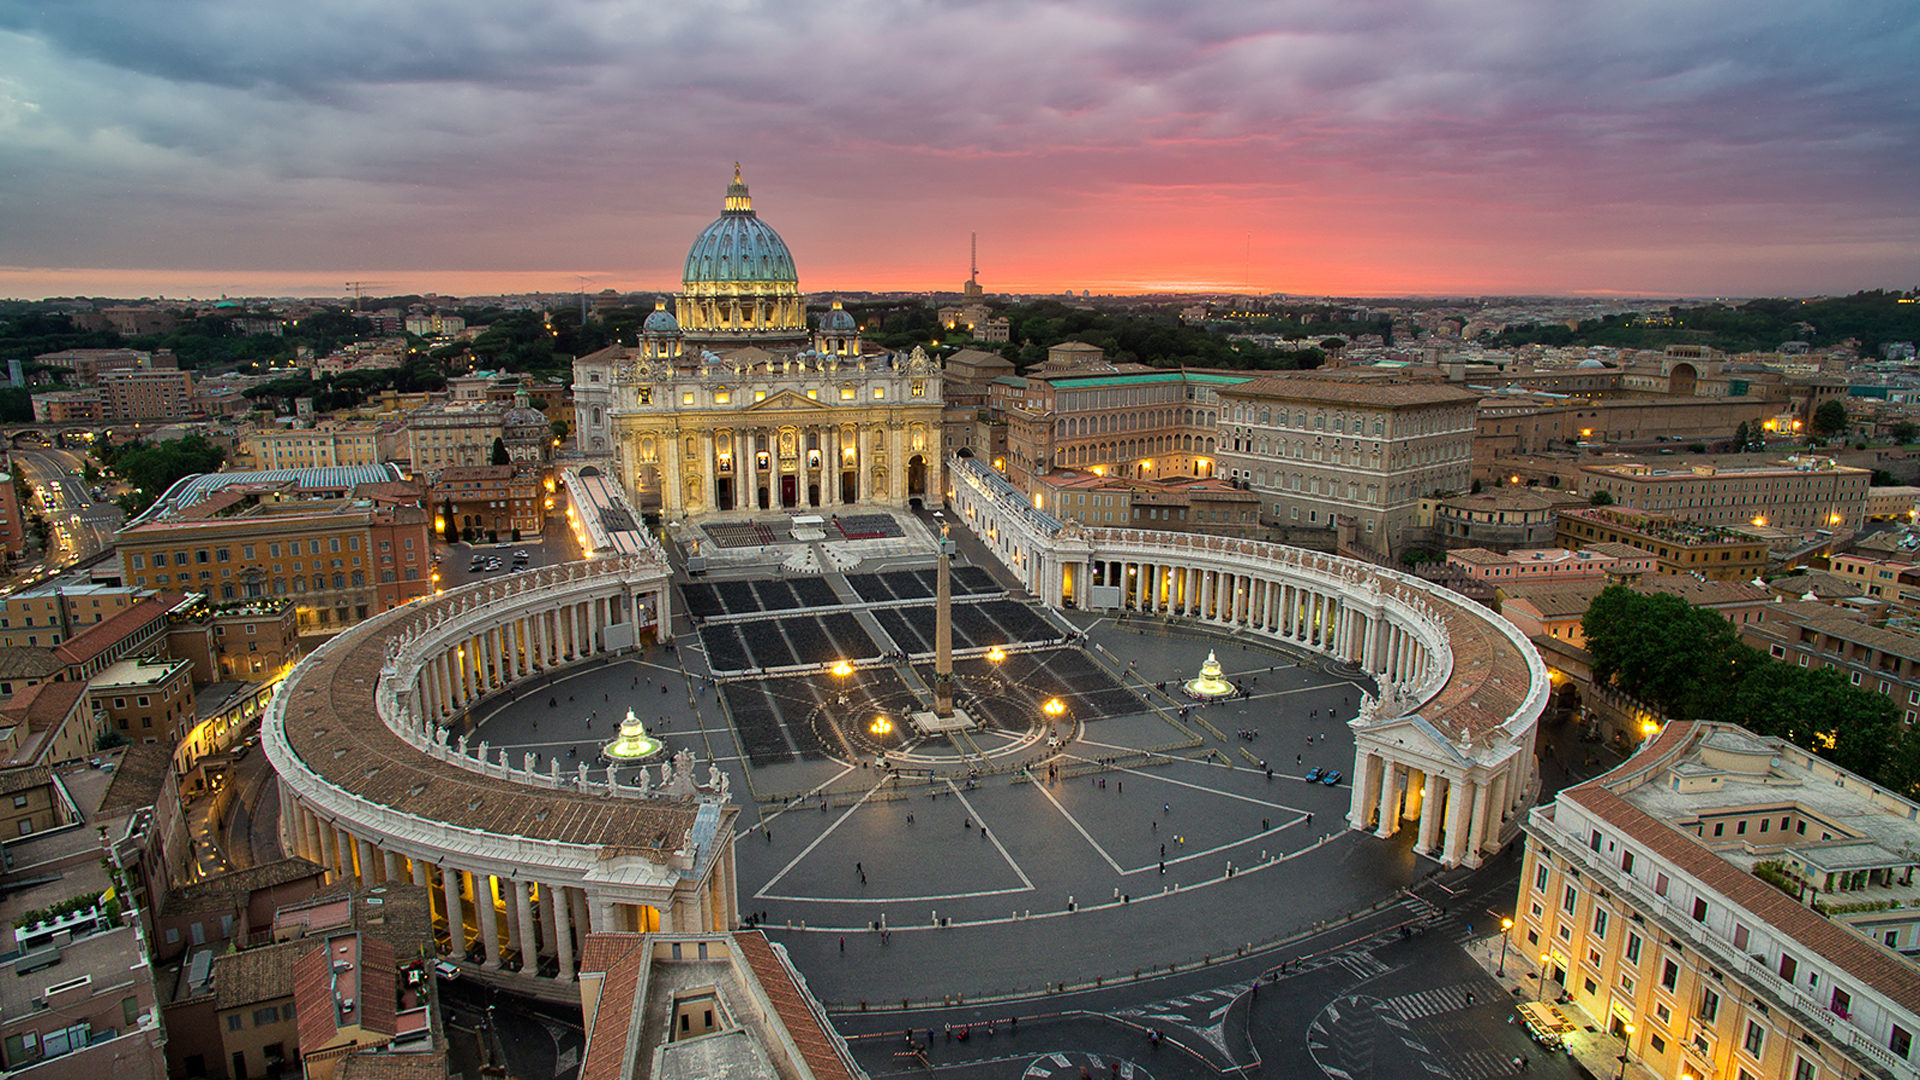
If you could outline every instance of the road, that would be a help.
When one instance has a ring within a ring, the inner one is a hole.
[[[24,518],[35,512],[45,515],[51,528],[47,550],[41,558],[25,564],[18,569],[17,583],[24,586],[110,548],[123,515],[111,502],[94,502],[81,475],[87,460],[83,454],[63,448],[15,449],[11,454],[14,467],[33,493],[30,502],[20,508]]]

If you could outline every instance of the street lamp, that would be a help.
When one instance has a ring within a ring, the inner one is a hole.
[[[1497,974],[1504,978],[1504,963],[1510,942],[1510,932],[1513,925],[1513,920],[1509,918],[1503,918],[1501,923],[1503,932],[1503,943],[1501,957]]]
[[[1636,1029],[1634,1024],[1624,1022],[1622,1026],[1624,1035],[1623,1044],[1623,1052],[1620,1056],[1621,1067],[1617,1080],[1624,1080],[1625,1067],[1630,1058],[1631,1046],[1631,1038]]]

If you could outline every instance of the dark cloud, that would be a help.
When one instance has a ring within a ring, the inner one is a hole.
[[[923,2],[875,0],[642,4],[610,0],[251,3],[72,0],[58,5],[0,4],[0,242],[12,262],[53,265],[337,266],[378,255],[453,269],[595,266],[671,280],[681,239],[713,212],[726,164],[745,158],[794,243],[828,253],[854,235],[887,250],[833,256],[846,265],[914,262],[910,244],[941,244],[984,220],[1031,244],[1059,244],[1061,223],[1093,227],[1137,204],[1182,221],[1185,208],[1231,206],[1244,222],[1280,229],[1335,206],[1372,245],[1378,221],[1422,229],[1401,242],[1474,248],[1508,235],[1501,256],[1520,266],[1527,244],[1568,243],[1650,252],[1673,227],[1724,232],[1721,259],[1773,218],[1795,235],[1847,235],[1863,221],[1877,222],[1876,268],[1899,263],[1897,244],[1920,245],[1911,178],[1920,161],[1920,106],[1905,72],[1920,40],[1920,14],[1907,3],[1745,3],[1315,0],[1282,4]]]

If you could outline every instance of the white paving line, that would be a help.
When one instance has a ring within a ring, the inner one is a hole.
[[[780,880],[846,821],[878,790],[880,785],[876,784],[863,794],[860,800],[850,806],[811,842],[802,851],[798,853],[754,894],[756,899],[768,898],[767,890]]]
[[[782,807],[764,816],[753,826],[746,831],[750,832],[756,828],[761,828],[799,806],[802,800],[810,798],[818,794],[823,790],[843,777],[854,771],[854,766],[845,765],[841,771],[808,791],[805,795],[788,806]],[[868,796],[872,794],[870,789]]]
[[[1073,829],[1078,832],[1094,851],[1117,873],[1124,875],[1131,872],[1123,869],[1077,820],[1044,785],[1036,783],[1036,787],[1040,792],[1056,809]]]
[[[1001,843],[997,830],[989,828],[988,833],[989,840],[1016,874],[1027,890],[1033,889],[1033,884],[1023,870]],[[950,779],[945,782],[949,790],[968,811],[971,819],[980,823],[981,827],[986,828],[983,818],[975,809],[962,791]]]

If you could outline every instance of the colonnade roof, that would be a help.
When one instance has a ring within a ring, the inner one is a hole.
[[[464,830],[566,844],[631,849],[662,855],[684,846],[701,804],[693,797],[618,798],[514,783],[429,756],[397,735],[376,712],[375,691],[383,663],[386,636],[397,629],[397,619],[430,614],[431,601],[354,627],[305,661],[284,684],[285,738],[306,769],[357,797],[402,814]],[[493,624],[475,622],[476,633]]]
[[[1530,696],[1533,679],[1533,658],[1521,652],[1513,637],[1499,632],[1493,621],[1498,615],[1469,607],[1470,602],[1453,600],[1434,588],[1422,594],[1437,610],[1447,630],[1449,648],[1454,659],[1450,678],[1419,712],[1440,729],[1464,734],[1477,742],[1494,740],[1505,734],[1501,729]]]

